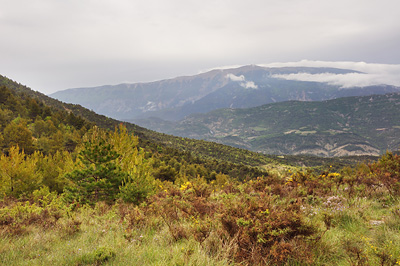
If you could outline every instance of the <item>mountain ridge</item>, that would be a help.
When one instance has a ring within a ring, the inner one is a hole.
[[[296,100],[325,100],[339,97],[394,92],[400,89],[393,86],[378,86],[349,88],[343,89],[339,86],[318,82],[311,82],[288,80],[273,77],[275,74],[306,73],[312,74],[325,73],[345,74],[362,72],[347,69],[308,67],[291,67],[269,68],[253,65],[230,69],[217,69],[196,75],[179,77],[174,79],[168,79],[146,83],[123,84],[70,89],[54,93],[50,96],[65,102],[80,104],[99,113],[116,119],[128,121],[139,118],[154,116],[166,120],[179,120],[188,115],[199,112],[203,113],[216,109],[229,107],[240,108],[252,107],[277,101]]]

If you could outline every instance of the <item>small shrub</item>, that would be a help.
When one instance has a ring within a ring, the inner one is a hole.
[[[110,205],[103,201],[101,201],[96,203],[94,209],[95,213],[98,213],[96,214],[102,216],[104,215],[108,212],[110,211],[111,207]]]
[[[188,239],[188,232],[186,228],[180,224],[171,224],[173,225],[169,225],[170,232],[172,236],[175,241],[178,241],[182,239]]]
[[[253,197],[246,195],[234,200],[227,201],[222,206],[220,223],[230,239],[236,239],[236,243],[240,251],[235,255],[235,259],[239,262],[243,262],[253,264],[265,263],[266,259],[275,264],[282,264],[287,261],[290,256],[292,249],[295,249],[294,242],[299,237],[304,237],[313,235],[317,230],[313,227],[306,224],[301,217],[300,206],[298,203],[280,203],[270,196],[262,193]]]
[[[80,227],[82,223],[80,220],[74,217],[72,217],[65,220],[58,224],[59,227],[62,234],[66,237],[71,236],[80,231]]]
[[[53,199],[38,198],[36,203],[34,200],[21,202],[22,201],[13,202],[11,201],[9,206],[6,206],[0,209],[0,229],[3,233],[15,235],[22,234],[28,232],[28,228],[32,226],[39,226],[44,229],[51,228],[55,226],[57,222],[63,215],[63,211],[60,205],[60,201],[58,197],[54,197]]]
[[[108,247],[100,247],[95,250],[89,253],[84,254],[80,257],[78,259],[77,264],[80,265],[89,265],[87,264],[94,265],[100,265],[116,257],[116,254],[114,250]]]
[[[365,253],[363,248],[363,244],[361,240],[351,238],[353,239],[346,239],[342,241],[342,245],[345,251],[348,256],[348,259],[351,265],[367,265],[368,259]]]
[[[376,179],[383,184],[391,196],[400,196],[400,155],[394,155],[388,152],[380,158],[378,162],[373,163],[369,165],[371,172]]]
[[[139,207],[126,204],[120,204],[118,208],[119,214],[121,218],[121,222],[123,223],[130,229],[134,228],[138,226],[142,226],[146,224],[147,220],[148,217],[146,217],[142,209],[139,208]]]
[[[227,251],[223,244],[224,244],[218,233],[214,231],[213,230],[203,242],[203,247],[204,245],[205,250],[209,255],[214,256],[218,254],[221,250]]]

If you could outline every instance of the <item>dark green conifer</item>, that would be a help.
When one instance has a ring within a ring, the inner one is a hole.
[[[116,198],[123,180],[128,175],[117,166],[115,161],[120,155],[114,151],[111,144],[106,144],[104,140],[100,140],[99,142],[93,143],[89,141],[84,143],[84,149],[79,154],[79,159],[83,165],[82,169],[74,171],[66,175],[73,183],[73,185],[66,188],[67,195],[72,199],[84,203],[92,204],[99,201],[113,202]]]

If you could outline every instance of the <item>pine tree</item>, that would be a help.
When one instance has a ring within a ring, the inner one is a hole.
[[[73,185],[66,188],[67,195],[71,198],[80,202],[92,204],[99,201],[113,202],[116,198],[119,192],[119,188],[127,174],[124,172],[117,166],[116,161],[120,156],[113,148],[112,144],[107,144],[105,140],[102,138],[97,141],[88,141],[84,143],[84,148],[80,152],[78,157],[83,166],[82,169],[77,169],[65,176],[72,181]]]

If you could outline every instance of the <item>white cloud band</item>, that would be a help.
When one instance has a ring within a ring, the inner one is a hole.
[[[327,67],[356,70],[363,73],[349,73],[345,74],[325,73],[320,74],[298,73],[283,75],[275,75],[272,77],[290,80],[308,81],[325,82],[330,84],[342,86],[344,88],[358,86],[363,87],[368,86],[385,84],[389,85],[400,86],[400,65],[384,64],[377,64],[361,62],[335,62],[302,60],[298,62],[280,63],[276,63],[261,65],[267,67],[303,66],[308,67]]]

